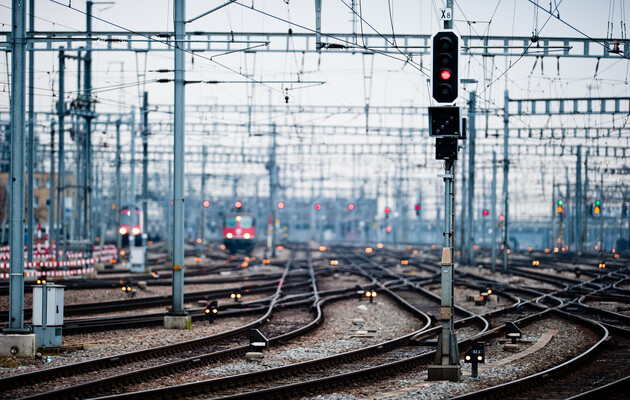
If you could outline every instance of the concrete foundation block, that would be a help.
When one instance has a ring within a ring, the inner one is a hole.
[[[35,357],[37,348],[36,345],[36,334],[0,334],[0,356],[4,356],[8,357],[12,356],[23,357]]]
[[[509,351],[518,352],[519,350],[519,346],[518,344],[506,343],[503,346],[503,350],[505,351]]]
[[[247,360],[251,360],[252,361],[256,360],[260,360],[263,358],[263,354],[260,352],[247,352],[245,356]]]
[[[434,365],[428,367],[428,381],[448,381],[459,382],[461,379],[461,367],[458,365]]]
[[[164,329],[191,329],[192,323],[191,316],[187,315],[188,316],[171,316],[167,315],[164,319]]]

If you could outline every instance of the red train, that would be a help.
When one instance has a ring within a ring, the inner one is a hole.
[[[135,242],[141,241],[142,228],[143,222],[143,213],[139,206],[124,206],[121,210],[121,224],[119,228],[119,233],[122,237],[123,246],[129,245],[129,239],[130,235],[133,237]]]
[[[254,216],[238,212],[224,215],[223,220],[223,243],[230,252],[243,251],[248,252],[252,250],[254,246],[256,237],[256,221]]]

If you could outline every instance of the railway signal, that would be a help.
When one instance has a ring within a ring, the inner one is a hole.
[[[474,344],[472,348],[466,353],[464,358],[466,363],[470,363],[472,368],[471,375],[473,378],[477,378],[478,374],[478,363],[485,363],[485,343],[479,342]]]
[[[601,206],[600,208],[601,202],[598,200],[596,200],[595,203],[593,210],[593,213],[596,215],[600,214],[601,210]]]
[[[432,83],[432,96],[435,101],[439,103],[452,103],[457,99],[459,82],[458,72],[459,50],[459,36],[451,30],[437,32],[433,38]]]
[[[416,215],[417,216],[419,216],[420,212],[420,204],[416,204],[414,207]]]
[[[373,303],[373,299],[377,296],[377,292],[374,290],[367,290],[365,293],[366,297],[369,299],[370,303]]]
[[[205,314],[208,318],[210,324],[214,323],[214,316],[218,314],[218,306],[217,301],[213,301],[205,308],[204,312]]]
[[[562,213],[564,210],[563,204],[563,200],[558,200],[557,203],[557,209],[556,209],[558,213]]]
[[[242,294],[241,289],[235,289],[230,295],[231,298],[234,299],[235,302],[237,302],[242,298]]]

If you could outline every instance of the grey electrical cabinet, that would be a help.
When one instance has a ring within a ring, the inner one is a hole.
[[[64,286],[51,283],[33,287],[33,330],[36,335],[36,341],[37,347],[60,347],[62,344],[62,328],[64,316]]]

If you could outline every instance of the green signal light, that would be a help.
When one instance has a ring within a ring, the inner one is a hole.
[[[563,200],[558,200],[558,206],[562,206],[563,204]]]
[[[595,205],[598,206],[600,205],[600,201],[598,199],[596,202],[595,200]]]

